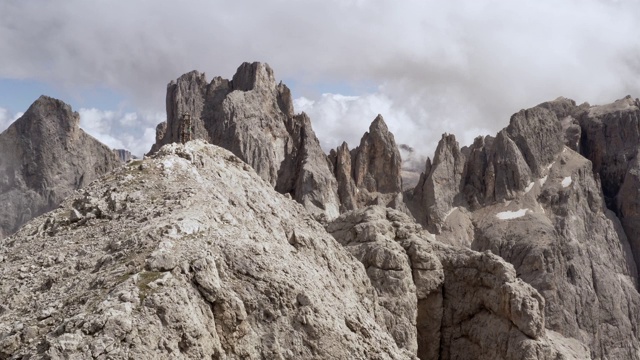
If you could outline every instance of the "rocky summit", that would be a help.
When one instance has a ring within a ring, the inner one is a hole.
[[[126,150],[111,151],[78,129],[78,117],[66,104],[43,96],[0,137],[2,187],[0,221],[6,236],[0,243],[0,359],[203,359],[617,359],[640,360],[640,294],[638,290],[640,251],[640,131],[640,101],[628,96],[611,104],[594,106],[560,98],[514,113],[505,129],[461,147],[453,134],[443,134],[435,153],[415,170],[419,158],[407,143],[398,146],[382,115],[377,116],[355,148],[345,143],[324,154],[307,115],[295,113],[290,92],[266,63],[243,63],[231,80],[192,71],[167,86],[167,121],[157,126],[156,142],[144,159],[130,159]]]
[[[42,96],[30,106],[26,113],[0,134],[0,222],[0,238],[14,232],[23,224],[30,219],[53,209],[76,189],[81,188],[119,165],[116,155],[107,147],[80,129],[78,113],[72,111],[71,107],[61,101],[46,96]]]

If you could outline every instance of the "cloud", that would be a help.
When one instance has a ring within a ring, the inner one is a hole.
[[[0,133],[2,132],[12,124],[12,123],[23,115],[23,113],[21,112],[15,114],[11,114],[9,110],[4,108],[0,107]]]
[[[373,114],[382,113],[398,138],[421,151],[432,151],[442,132],[456,133],[461,143],[483,133],[493,133],[506,125],[512,112],[561,96],[602,104],[630,94],[640,95],[640,43],[636,40],[640,30],[640,1],[585,0],[461,1],[413,0],[394,2],[384,0],[232,1],[214,0],[166,1],[88,2],[81,0],[70,0],[60,3],[37,0],[3,2],[0,11],[0,53],[4,54],[0,77],[43,79],[69,89],[91,86],[112,88],[130,97],[137,111],[163,112],[166,83],[193,68],[230,78],[241,61],[268,61],[280,79],[294,79],[300,92],[292,95],[313,101],[310,111],[316,132],[352,139],[359,137]],[[336,88],[358,88],[358,84],[373,84],[373,90],[355,94],[359,100],[331,99],[313,91],[317,84],[334,84]],[[359,125],[341,122],[355,133],[335,129],[337,123],[346,117]],[[337,107],[340,102],[348,108],[344,111]],[[128,129],[127,120],[120,127]],[[333,138],[322,141],[336,143]]]
[[[117,111],[102,110],[93,108],[82,108],[77,111],[80,115],[80,125],[83,130],[106,145],[114,149],[127,149],[137,156],[141,156],[148,151],[155,140],[155,124],[165,120],[164,114],[154,113],[124,113]],[[127,131],[121,130],[124,125]]]

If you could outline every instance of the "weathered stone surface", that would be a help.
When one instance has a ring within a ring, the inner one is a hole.
[[[581,150],[584,156],[591,160],[593,164],[593,170],[599,177],[607,206],[618,214],[630,243],[636,264],[640,261],[640,229],[638,225],[638,200],[640,196],[640,187],[638,187],[638,155],[640,148],[640,101],[628,96],[611,104],[591,107],[584,111],[580,119],[582,130]]]
[[[527,110],[522,110],[511,117],[510,123],[506,130],[507,134],[517,145],[520,149],[533,174],[539,176],[547,165],[552,161],[557,153],[562,150],[564,143],[564,139],[561,125],[554,113],[542,107],[535,107]]]
[[[32,104],[22,117],[17,120],[0,134],[0,202],[0,237],[13,233],[24,223],[32,218],[57,207],[60,202],[74,191],[88,184],[120,164],[112,150],[84,132],[79,127],[79,115],[63,102],[43,95]]]
[[[380,205],[400,209],[408,212],[404,203],[402,192],[402,159],[393,135],[389,130],[381,115],[378,115],[371,124],[368,131],[363,135],[359,146],[349,152],[346,142],[330,153],[329,160],[338,183],[338,191],[341,203],[342,212],[370,205]]]
[[[592,161],[594,172],[599,174],[605,196],[610,200],[616,196],[625,176],[630,160],[636,156],[640,142],[640,130],[638,126],[640,119],[640,103],[630,97],[626,97],[611,104],[591,107],[580,119],[580,124],[582,128],[582,154]]]
[[[552,359],[563,358],[584,359],[590,357],[584,346],[574,340],[570,349],[557,345],[546,334],[544,324],[544,300],[538,292],[518,278],[513,267],[496,255],[445,245],[436,241],[432,235],[423,230],[405,214],[392,209],[380,207],[369,207],[344,214],[329,225],[328,231],[366,266],[367,273],[378,293],[384,322],[399,346],[413,351],[417,348],[420,359]],[[567,343],[560,334],[553,334],[562,343]]]
[[[348,254],[301,206],[274,191],[246,164],[226,150],[194,140],[186,145],[173,144],[163,147],[151,158],[135,161],[68,198],[59,209],[31,221],[16,234],[0,242],[0,296],[3,305],[0,315],[0,358],[25,357],[139,359],[175,358],[256,359],[414,359],[408,351],[399,349],[382,324],[378,297],[361,263]]]
[[[578,106],[571,100],[561,98],[515,114],[509,126],[495,137],[478,138],[466,152],[461,150],[465,170],[453,171],[460,156],[455,151],[441,152],[445,159],[427,163],[428,173],[434,173],[444,163],[443,169],[451,170],[430,188],[434,198],[447,200],[442,207],[425,207],[426,218],[434,220],[437,240],[482,251],[491,251],[513,264],[519,278],[532,285],[545,299],[546,326],[554,343],[566,345],[578,354],[585,349],[589,354],[576,357],[639,359],[640,339],[637,329],[640,318],[637,269],[640,208],[637,204],[640,167],[636,158],[640,136],[638,129],[638,101],[627,98],[610,105],[592,107],[587,104]],[[606,207],[605,203],[620,216],[620,220]],[[572,149],[580,150],[591,162]],[[411,198],[415,215],[415,198]]]
[[[546,299],[546,327],[567,337],[576,339],[588,346],[594,358],[636,359],[638,343],[637,324],[639,320],[640,296],[636,289],[637,280],[635,263],[630,255],[629,245],[618,221],[604,206],[600,189],[591,172],[591,163],[575,152],[568,149],[558,154],[547,174],[533,183],[529,191],[521,194],[506,205],[500,203],[475,211],[476,237],[471,248],[483,251],[489,249],[514,265],[519,277],[537,289]]]
[[[432,232],[439,233],[443,223],[450,211],[460,200],[455,198],[460,196],[465,161],[465,157],[461,152],[454,135],[450,135],[444,134],[439,142],[432,164],[429,160],[426,167],[429,172],[423,173],[414,191],[414,199],[418,204],[418,208],[423,210],[418,212],[420,221]]]
[[[340,209],[343,212],[356,209],[358,205],[357,199],[359,190],[356,186],[352,176],[352,172],[351,155],[347,143],[343,141],[343,144],[336,149],[330,152],[329,158],[332,165],[338,186],[338,194],[341,206]]]
[[[401,157],[393,135],[389,130],[381,115],[378,115],[371,124],[368,132],[364,134],[358,147],[352,151],[352,162],[355,185],[359,188],[363,188],[370,192],[389,193],[398,193],[402,191],[401,167]]]
[[[114,149],[113,151],[116,156],[120,161],[120,162],[125,163],[129,161],[130,160],[138,158],[135,156],[129,151],[125,149]]]
[[[266,63],[242,63],[231,81],[217,77],[208,83],[204,74],[195,71],[185,74],[167,86],[167,129],[159,125],[156,142],[151,151],[155,152],[162,145],[180,141],[181,121],[184,114],[189,114],[193,139],[201,139],[229,150],[256,170],[259,175],[279,192],[291,194],[293,198],[303,203],[308,210],[321,217],[334,218],[339,214],[339,203],[336,181],[328,165],[327,156],[323,153],[306,114],[294,115],[290,91],[283,83],[277,84],[273,71]]]

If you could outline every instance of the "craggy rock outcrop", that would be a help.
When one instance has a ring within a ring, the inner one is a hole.
[[[583,154],[592,161],[594,170],[599,176],[608,206],[617,213],[620,218],[632,246],[636,263],[640,262],[640,231],[638,227],[639,212],[638,201],[640,194],[640,189],[637,185],[638,163],[637,159],[640,148],[640,101],[629,96],[608,105],[590,107],[579,120],[582,128],[582,136],[581,149]]]
[[[336,181],[312,128],[308,117],[304,114],[294,115],[291,94],[285,85],[276,83],[273,71],[266,63],[243,63],[231,80],[215,77],[209,84],[204,74],[194,71],[183,75],[167,87],[167,124],[158,126],[156,143],[150,153],[157,151],[162,145],[180,141],[184,126],[183,116],[190,116],[191,138],[201,139],[229,150],[253,167],[259,175],[279,192],[291,194],[293,198],[303,204],[308,210],[321,217],[334,218],[339,214],[339,204]]]
[[[129,160],[136,159],[137,157],[131,154],[131,152],[125,149],[114,149],[113,151],[117,158],[123,163],[125,163],[129,161]]]
[[[590,358],[587,349],[575,340],[565,339],[559,334],[545,331],[544,312],[545,302],[538,292],[517,277],[514,268],[499,257],[488,252],[480,253],[468,249],[452,247],[438,242],[405,214],[395,210],[381,207],[368,207],[343,214],[328,226],[329,232],[365,265],[369,277],[379,296],[384,322],[399,346],[417,353],[420,359],[582,359]]]
[[[402,176],[401,171],[402,163],[401,156],[393,135],[389,130],[381,115],[378,115],[371,124],[368,131],[363,135],[359,146],[349,152],[346,142],[330,153],[329,160],[338,183],[338,193],[340,198],[342,212],[373,204],[405,209],[402,197]]]
[[[228,151],[195,140],[186,145],[172,144],[161,148],[153,157],[133,162],[68,198],[60,208],[27,224],[16,234],[0,242],[0,279],[14,279],[0,283],[0,358],[219,359],[414,359],[408,351],[398,349],[391,336],[376,322],[379,312],[377,295],[361,264],[347,253],[301,206],[276,192],[245,163]]]
[[[0,134],[0,202],[0,238],[14,232],[24,223],[32,218],[55,208],[76,189],[81,188],[121,164],[111,150],[79,128],[79,115],[63,102],[46,96],[40,96],[21,117]]]
[[[564,135],[562,131],[562,126],[554,113],[542,107],[534,107],[534,108],[523,110],[513,115],[506,130],[509,137],[517,144],[534,176],[539,176],[547,165],[552,162],[558,152],[561,151],[564,145]]]
[[[365,189],[370,192],[389,193],[396,193],[402,191],[401,166],[401,157],[393,135],[389,132],[388,128],[381,115],[378,115],[371,124],[368,132],[364,134],[358,147],[352,151],[354,180],[357,187]]]
[[[330,152],[329,158],[333,167],[338,186],[338,194],[341,206],[340,208],[341,212],[352,210],[358,208],[358,203],[357,199],[359,190],[356,186],[352,174],[352,161],[347,142],[343,142],[337,149]]]
[[[430,193],[441,205],[423,208],[427,224],[437,230],[438,240],[480,251],[491,251],[514,265],[518,277],[535,287],[545,300],[546,328],[556,334],[587,346],[591,358],[639,359],[640,335],[637,329],[640,318],[640,295],[638,291],[637,259],[631,257],[637,220],[638,166],[634,160],[638,142],[636,102],[628,98],[604,107],[576,106],[572,100],[561,99],[519,112],[512,117],[509,126],[495,137],[478,138],[468,150],[456,152],[457,145],[445,137],[439,147],[439,160],[427,164],[428,174],[441,174],[439,180],[413,192],[413,210],[420,194]],[[634,219],[627,222],[621,215],[622,225],[614,213],[605,207],[605,198],[611,208]],[[577,152],[573,148],[582,151],[593,163]],[[580,123],[580,130],[568,131]],[[464,161],[462,173],[458,164]]]
[[[450,210],[459,202],[456,198],[460,194],[465,161],[465,157],[461,152],[454,135],[444,134],[437,147],[433,161],[427,161],[425,172],[421,174],[420,179],[414,191],[414,199],[418,203],[417,208],[419,209],[417,218],[424,222],[425,226],[432,232],[439,233],[443,222],[449,214]]]
[[[546,327],[567,337],[576,339],[589,347],[593,358],[636,359],[639,341],[638,326],[640,319],[640,296],[636,290],[637,272],[626,237],[617,219],[604,205],[601,191],[591,172],[591,163],[578,154],[566,148],[542,177],[531,183],[527,190],[508,203],[491,205],[474,212],[472,216],[475,226],[475,239],[471,247],[480,251],[491,250],[513,264],[520,278],[535,287],[546,299]]]

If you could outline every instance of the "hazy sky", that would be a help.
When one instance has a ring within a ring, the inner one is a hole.
[[[140,155],[150,149],[156,124],[164,119],[166,83],[193,69],[207,72],[208,78],[218,75],[229,78],[243,61],[269,62],[278,77],[291,87],[297,111],[307,111],[325,150],[346,140],[353,148],[378,113],[383,115],[398,141],[430,155],[443,132],[454,133],[464,146],[476,136],[492,133],[507,125],[511,113],[562,96],[593,104],[610,102],[628,94],[640,97],[640,4],[638,0],[461,1],[321,0],[227,1],[197,0],[173,1],[165,0],[91,1],[1,0],[0,11],[0,130],[4,129],[42,93],[56,97],[72,105],[81,115],[81,127],[112,147],[125,147]]]

